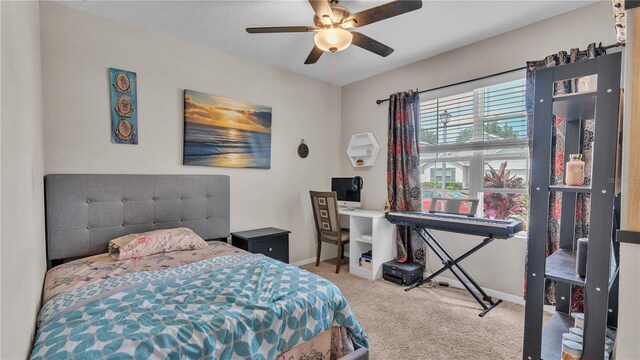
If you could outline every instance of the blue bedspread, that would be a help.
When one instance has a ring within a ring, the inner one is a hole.
[[[343,326],[348,330],[356,347],[368,346],[366,336],[354,317],[346,300],[337,287],[327,280],[306,271],[271,259],[262,255],[250,254],[209,259],[171,269],[138,272],[94,283],[56,296],[46,303],[39,314],[39,325],[32,354],[32,359],[144,359],[151,358],[194,359],[198,358],[217,359],[245,358],[258,359],[271,359],[282,352],[304,342],[333,326]]]

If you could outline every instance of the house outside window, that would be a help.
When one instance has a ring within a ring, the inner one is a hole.
[[[421,179],[423,195],[423,209],[427,210],[432,198],[464,198],[479,199],[477,216],[496,219],[517,219],[526,222],[528,214],[528,184],[529,158],[527,120],[525,108],[525,79],[496,81],[487,86],[466,89],[452,94],[421,99]]]
[[[441,182],[442,180],[443,169],[434,167],[430,169],[430,181],[433,182]],[[447,182],[451,182],[456,181],[456,169],[454,168],[445,168],[444,170],[445,174],[445,178],[444,181]]]

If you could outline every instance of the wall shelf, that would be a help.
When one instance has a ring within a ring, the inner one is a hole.
[[[380,147],[373,133],[368,132],[366,133],[354,134],[351,139],[350,143],[347,150],[347,154],[351,162],[353,167],[368,167],[373,166],[380,152]]]

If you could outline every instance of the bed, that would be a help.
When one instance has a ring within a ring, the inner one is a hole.
[[[48,175],[45,179],[47,244],[47,256],[51,269],[47,272],[32,359],[74,358],[130,358],[223,359],[240,358],[263,359],[298,359],[321,358],[368,359],[367,338],[353,315],[345,298],[331,282],[306,271],[259,254],[251,254],[220,241],[213,241],[205,248],[164,253],[115,261],[106,253],[109,240],[128,234],[161,229],[188,227],[205,240],[225,240],[229,233],[229,178],[225,176],[166,175]]]

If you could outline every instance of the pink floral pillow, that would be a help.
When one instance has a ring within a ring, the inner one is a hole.
[[[113,240],[109,242],[108,250],[111,257],[115,260],[123,260],[135,257],[145,256],[159,253],[186,250],[192,250],[205,248],[209,245],[203,239],[189,228],[182,227],[178,228],[157,230],[138,234],[129,234]]]

